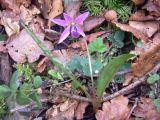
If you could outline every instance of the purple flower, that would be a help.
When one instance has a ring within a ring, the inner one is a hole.
[[[85,33],[83,31],[80,27],[82,25],[83,25],[84,20],[88,17],[89,13],[90,12],[86,12],[80,15],[74,19],[65,13],[63,13],[64,17],[64,20],[58,19],[51,19],[52,23],[53,21],[54,23],[59,25],[65,27],[65,28],[61,35],[60,39],[58,43],[60,43],[64,41],[69,35],[71,32],[71,36],[75,38],[78,38],[81,34],[84,38],[85,37]]]

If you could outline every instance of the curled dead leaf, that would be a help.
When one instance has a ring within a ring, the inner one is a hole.
[[[152,42],[150,42],[143,44],[144,45],[140,48],[136,48],[136,52],[140,55],[138,59],[135,61],[137,62],[132,64],[132,68],[133,74],[139,77],[143,76],[145,74],[155,66],[160,60],[160,32],[158,33],[157,33],[154,37]]]
[[[125,120],[125,119],[127,116],[130,110],[129,106],[128,105],[128,98],[123,96],[119,96],[113,99],[109,102],[104,102],[103,105],[102,110],[97,111],[96,115],[96,119],[99,120]]]
[[[145,35],[144,34],[144,33],[139,30],[137,30],[137,29],[130,26],[126,24],[122,24],[114,21],[113,24],[114,24],[122,30],[125,31],[133,33],[133,35],[137,38],[142,40],[142,42],[146,42],[150,41],[150,38]]]
[[[145,9],[150,12],[150,15],[157,16],[159,17],[160,15],[160,1],[158,0],[148,0],[147,2],[143,7],[143,9]]]
[[[13,36],[8,39],[8,41],[10,41],[6,46],[6,47],[8,50],[9,55],[13,58],[12,59],[20,63],[23,63],[27,61],[31,63],[32,62],[36,61],[40,56],[44,54],[42,50],[39,47],[34,41],[30,35],[24,30],[23,30],[17,35]],[[42,33],[35,33],[39,38],[44,45],[50,50],[51,50],[53,46],[52,47],[52,43],[48,41],[44,41],[44,34]]]
[[[19,32],[20,28],[19,23],[19,17],[18,17],[11,11],[2,11],[4,12],[0,12],[0,16],[1,20],[0,18],[0,24],[4,26],[5,28],[5,30],[8,36],[10,36]]]
[[[82,3],[79,1],[72,1],[71,3],[70,1],[65,10],[65,12],[73,18],[76,18],[78,16],[80,9]]]
[[[84,22],[83,29],[85,32],[89,31],[101,25],[105,20],[105,18],[101,16],[95,16],[87,18]]]
[[[85,109],[88,105],[88,102],[79,102],[79,103],[75,112],[75,116],[76,120],[80,120],[83,119],[83,114],[85,113]]]
[[[133,21],[129,21],[129,26],[130,26],[136,29],[148,37],[150,37],[160,29],[160,22],[156,21],[149,21],[143,22]]]
[[[133,114],[134,115],[137,117],[141,117],[145,119],[143,120],[159,120],[160,118],[160,114],[157,112],[153,102],[150,98],[145,98],[141,97],[141,98],[140,102],[139,102],[137,107],[134,109]]]
[[[146,1],[144,0],[132,0],[135,4],[136,5],[141,5]]]
[[[156,18],[150,15],[146,15],[144,10],[140,10],[138,11],[137,11],[133,14],[131,16],[129,19],[129,20],[134,21],[147,21],[156,20]]]

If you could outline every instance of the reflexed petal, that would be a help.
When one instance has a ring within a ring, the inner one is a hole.
[[[62,42],[69,36],[70,32],[70,26],[69,26],[66,28],[65,29],[62,33],[60,39],[58,43],[61,43]]]
[[[89,13],[90,12],[86,12],[78,16],[75,20],[76,23],[82,25],[84,20],[88,17]]]
[[[51,21],[58,25],[63,26],[68,26],[68,24],[65,20],[57,19],[51,19]]]
[[[78,26],[76,26],[77,32],[84,37],[86,36],[82,29]]]
[[[74,20],[70,17],[70,16],[65,13],[63,13],[63,14],[65,21],[67,21],[69,23]]]

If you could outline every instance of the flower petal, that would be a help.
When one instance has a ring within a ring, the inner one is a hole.
[[[82,29],[78,26],[76,26],[77,32],[84,37],[86,36]]]
[[[80,34],[78,32],[74,31],[72,31],[71,34],[71,36],[75,38],[79,38],[80,36]]]
[[[62,42],[69,36],[70,32],[70,26],[69,26],[66,28],[65,29],[62,33],[59,41],[58,44]]]
[[[68,15],[69,14],[64,13],[63,14],[65,21],[67,21],[69,23],[74,20]]]
[[[63,26],[68,26],[68,24],[65,20],[57,19],[51,19],[51,21],[58,25]]]
[[[78,16],[75,20],[76,23],[82,25],[84,20],[88,17],[89,13],[90,12],[86,12]]]

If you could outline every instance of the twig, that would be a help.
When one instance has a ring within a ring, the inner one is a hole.
[[[125,94],[126,92],[134,88],[145,81],[146,80],[146,76],[139,79],[137,78],[136,77],[137,81],[122,89],[116,92],[115,93],[108,96],[103,99],[103,102],[113,99],[113,98],[118,96],[121,95]]]
[[[31,106],[36,105],[36,102],[32,102],[32,103],[26,105],[22,105],[14,108],[10,110],[10,113],[16,112],[17,111]],[[47,99],[42,99],[41,102],[47,102],[49,100]]]
[[[137,106],[138,102],[139,99],[137,98],[135,98],[135,102],[128,115],[126,119],[126,120],[130,120],[129,119],[132,113]]]
[[[54,94],[66,97],[77,100],[82,101],[88,102],[92,102],[93,101],[89,98],[76,95],[69,94],[67,93],[57,92]]]

